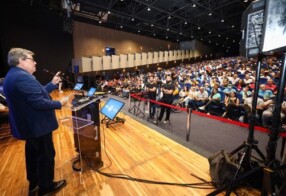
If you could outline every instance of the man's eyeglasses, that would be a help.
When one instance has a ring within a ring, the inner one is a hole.
[[[32,58],[27,58],[25,59],[29,59],[33,62],[34,62],[36,61]]]

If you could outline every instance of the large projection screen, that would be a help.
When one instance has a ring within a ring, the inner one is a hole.
[[[286,0],[267,0],[265,12],[264,27],[263,31],[264,31],[263,35],[262,50],[263,53],[271,52],[284,51],[286,50]]]

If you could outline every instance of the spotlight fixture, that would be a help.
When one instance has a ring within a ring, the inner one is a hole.
[[[155,25],[151,24],[151,28],[152,27]]]
[[[130,20],[134,21],[136,19],[133,18]]]
[[[191,34],[191,38],[194,38],[193,34],[192,36]]]
[[[187,25],[188,24],[186,20],[184,24]]]
[[[232,29],[233,28],[236,26],[232,25]]]
[[[138,34],[139,33],[142,31],[138,30]]]
[[[209,31],[209,35],[210,34],[213,32]]]
[[[169,14],[168,19],[171,19],[171,16]]]
[[[147,9],[147,11],[150,11],[151,10],[149,6]]]
[[[200,28],[200,26],[198,26],[198,31]]]
[[[120,27],[121,28],[123,28],[122,24]]]
[[[212,12],[208,12],[210,13],[207,15],[212,16]]]
[[[221,37],[220,33],[218,36],[219,37]]]
[[[196,6],[195,2],[192,6],[192,7],[196,7]]]
[[[155,32],[153,35],[154,36],[156,36]]]
[[[168,39],[168,36],[166,36],[166,39]]]
[[[180,35],[182,35],[182,32],[180,32]]]
[[[169,28],[165,29],[168,31],[169,31]]]
[[[108,10],[108,12],[106,13],[110,14],[112,13]]]
[[[248,0],[244,0],[245,3],[249,1]]]
[[[99,24],[103,23],[101,22],[103,21],[99,20]]]
[[[224,19],[221,19],[222,24],[224,21]]]

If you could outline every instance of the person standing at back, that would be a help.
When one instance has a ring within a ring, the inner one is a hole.
[[[3,87],[9,109],[9,116],[12,134],[16,139],[25,140],[25,154],[27,179],[29,182],[29,195],[43,195],[48,195],[56,192],[62,189],[66,184],[66,180],[54,182],[54,164],[55,151],[51,133],[58,128],[58,124],[55,113],[55,109],[61,109],[61,107],[67,103],[67,99],[63,98],[59,101],[53,101],[48,94],[57,88],[57,84],[62,80],[59,76],[60,71],[54,76],[51,82],[44,86],[32,75],[36,70],[36,62],[33,57],[34,53],[31,51],[21,48],[12,48],[8,54],[8,64],[10,65],[10,69],[6,75]]]
[[[174,84],[172,83],[172,79],[170,75],[169,74],[166,78],[166,83],[162,85],[162,88],[163,96],[161,100],[161,102],[165,103],[166,104],[170,104],[170,106],[173,102],[173,92],[175,88]],[[170,115],[171,108],[163,105],[161,105],[161,109],[160,114],[158,118],[158,122],[162,122],[161,121],[166,110],[166,116],[164,122],[165,123],[169,123]],[[154,123],[157,123],[155,120]]]

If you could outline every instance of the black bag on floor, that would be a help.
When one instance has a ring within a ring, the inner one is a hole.
[[[226,151],[222,150],[223,151],[220,151],[208,158],[209,163],[210,167],[210,174],[212,181],[212,182],[216,188],[219,188],[229,183],[233,180],[238,167],[237,160],[228,153]]]

